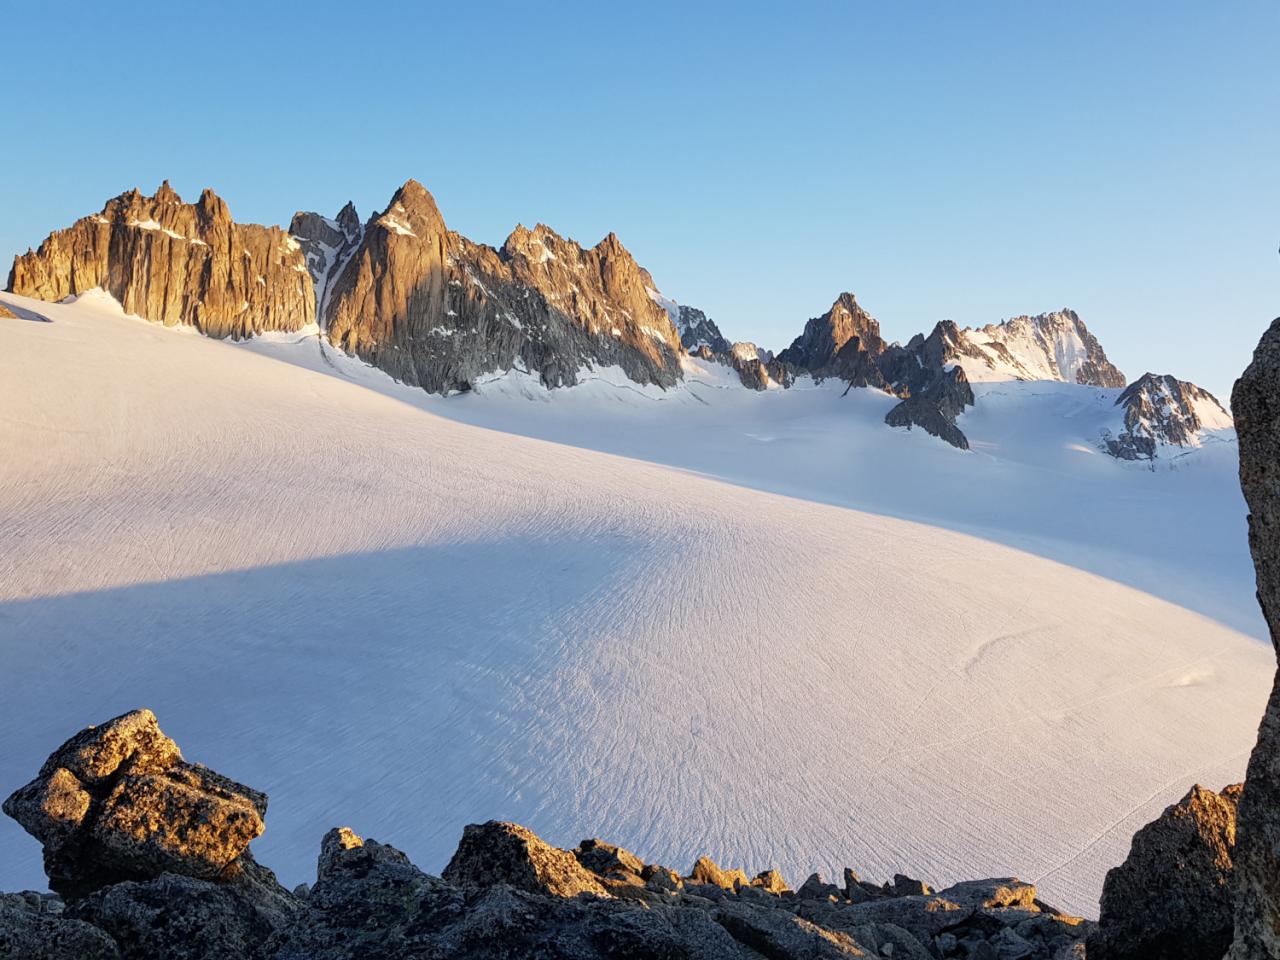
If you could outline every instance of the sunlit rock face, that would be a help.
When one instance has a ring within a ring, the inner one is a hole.
[[[149,198],[135,189],[108,201],[100,213],[81,219],[67,229],[54,232],[37,249],[15,258],[7,286],[13,293],[55,302],[102,287],[131,314],[167,325],[189,325],[210,336],[244,338],[267,331],[295,331],[315,321],[315,292],[300,245],[281,228],[234,223],[225,202],[210,190],[204,190],[196,204],[186,204],[166,182]]]
[[[447,228],[432,195],[412,179],[397,191],[387,208],[369,221],[354,252],[329,280],[321,321],[331,343],[406,382],[437,394],[467,390],[481,378],[514,369],[536,374],[547,387],[573,385],[583,367],[618,366],[637,383],[671,387],[680,379],[680,338],[667,312],[647,295],[643,271],[613,233],[592,248],[584,248],[540,224],[532,230],[517,226],[500,250],[474,243]]]
[[[1234,386],[1231,403],[1239,442],[1241,488],[1249,508],[1249,541],[1256,571],[1258,600],[1270,629],[1273,645],[1280,651],[1280,319],[1276,319],[1262,337],[1247,368]],[[1259,960],[1280,957],[1280,673],[1277,676],[1247,769],[1244,791],[1240,802],[1235,859],[1235,932],[1229,960]]]

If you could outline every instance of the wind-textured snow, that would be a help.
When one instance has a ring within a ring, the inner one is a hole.
[[[892,399],[873,392],[801,386],[760,396],[717,365],[690,365],[691,382],[664,395],[603,373],[584,387],[548,392],[517,374],[482,385],[472,396],[438,399],[394,384],[314,337],[283,335],[247,345],[184,336],[101,307],[102,297],[53,306],[4,296],[54,322],[0,321],[0,792],[29,779],[54,745],[86,723],[151,706],[190,758],[268,792],[271,798],[266,835],[253,845],[287,885],[311,878],[321,833],[338,823],[401,848],[426,870],[440,871],[467,823],[499,816],[571,846],[596,834],[685,870],[702,853],[754,872],[774,865],[797,884],[813,869],[857,868],[865,878],[902,872],[941,882],[1012,873],[1039,883],[1048,901],[1094,913],[1103,873],[1124,858],[1132,832],[1197,780],[1218,788],[1242,775],[1272,673],[1271,649],[1227,624],[1225,609],[1248,591],[1242,502],[1230,493],[1228,443],[1171,471],[1128,469],[1081,443],[1063,422],[1089,423],[1111,392],[1066,386],[986,392],[962,421],[971,453],[878,422]],[[0,890],[42,885],[38,843],[0,821]],[[1131,584],[1149,560],[1162,598],[1089,571],[1125,574]],[[1235,626],[1258,633],[1257,616],[1235,611]]]

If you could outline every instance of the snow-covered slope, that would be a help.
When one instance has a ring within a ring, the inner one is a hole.
[[[1063,310],[1034,316],[1023,316],[975,329],[960,330],[959,361],[972,383],[1014,380],[1051,380],[1106,387],[1124,387],[1124,376],[1107,358],[1100,345],[1073,310]]]
[[[701,852],[753,871],[776,865],[795,883],[812,869],[852,865],[872,879],[900,870],[936,880],[1015,873],[1038,882],[1049,901],[1092,913],[1106,868],[1122,860],[1132,832],[1197,779],[1215,787],[1241,776],[1272,672],[1269,646],[1183,607],[1089,572],[1145,565],[1172,581],[1210,574],[1190,596],[1246,590],[1243,510],[1206,447],[1188,468],[1151,474],[1000,416],[1002,401],[1090,418],[1110,396],[990,393],[964,419],[974,453],[879,424],[891,397],[829,385],[755,394],[715,363],[670,393],[607,379],[553,394],[510,376],[458,401],[431,398],[320,347],[316,338],[279,335],[238,346],[123,318],[87,299],[66,307],[3,297],[54,321],[0,320],[0,642],[6,670],[0,722],[0,790],[25,781],[55,743],[85,722],[146,704],[193,756],[272,795],[267,833],[254,848],[289,884],[310,878],[321,832],[338,822],[398,846],[429,870],[442,868],[465,823],[498,816],[526,823],[561,845],[600,834],[682,868]],[[12,822],[0,819],[0,889],[40,885],[39,847]],[[1192,544],[1208,525],[1203,558],[1164,527],[1176,511]],[[535,426],[565,442],[525,437]],[[1122,515],[1130,536],[1106,529]]]

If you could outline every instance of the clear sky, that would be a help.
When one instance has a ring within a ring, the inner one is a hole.
[[[588,245],[614,229],[670,297],[705,309],[729,336],[779,348],[847,288],[880,320],[886,337],[904,339],[946,317],[968,326],[1071,305],[1127,375],[1169,371],[1225,395],[1265,325],[1280,312],[1280,3],[1228,2],[702,4],[534,3],[259,3],[18,4],[6,9],[0,140],[0,263],[135,184],[150,192],[166,176],[188,200],[213,185],[239,220],[284,224],[299,207],[333,213],[349,198],[365,217],[410,176],[431,188],[450,226],[479,241],[500,244],[515,222],[544,222]]]

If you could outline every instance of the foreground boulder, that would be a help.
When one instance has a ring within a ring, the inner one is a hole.
[[[1261,723],[1258,738],[1248,765],[1244,790],[1240,800],[1235,854],[1234,937],[1229,960],[1257,960],[1280,957],[1280,678],[1278,674]],[[1270,629],[1273,645],[1280,649],[1280,319],[1275,320],[1260,340],[1251,363],[1234,386],[1231,405],[1239,442],[1241,486],[1249,509],[1249,543],[1256,570],[1258,600]]]
[[[152,711],[139,709],[80,732],[54,751],[33,780],[5,800],[3,810],[43,844],[44,862],[51,888],[71,900],[114,882],[153,879],[166,872],[210,880],[229,871],[253,839],[263,832],[267,797],[202,766],[185,762],[176,744],[163,734]]]
[[[1173,960],[1195,960],[1221,957],[1231,944],[1233,925],[1231,887],[1240,785],[1229,786],[1219,794],[1196,784],[1184,798],[1135,834],[1127,861],[1108,872],[1102,893],[1099,931],[1088,944],[1091,960],[1136,960],[1156,956]]]
[[[572,854],[548,845],[526,828],[514,823],[491,821],[484,824],[467,826],[458,849],[441,876],[452,883],[482,886],[505,884],[533,892],[565,897],[587,894],[605,897],[610,896],[596,876],[580,864]]]
[[[35,780],[15,793],[4,808],[44,843],[50,880],[68,899],[39,894],[0,896],[0,960],[28,960],[380,960],[384,958],[524,958],[542,960],[807,960],[860,957],[1060,960],[1080,948],[1092,925],[1042,906],[1033,887],[1013,879],[974,881],[934,894],[926,884],[899,875],[892,884],[868,884],[846,869],[843,888],[814,877],[793,893],[775,870],[749,877],[701,856],[686,877],[600,839],[584,840],[572,851],[555,848],[521,825],[496,821],[468,826],[442,878],[420,871],[403,852],[339,826],[322,839],[314,884],[289,893],[245,848],[263,827],[266,796],[186,761],[149,711],[138,710],[81,732],[54,751]]]

